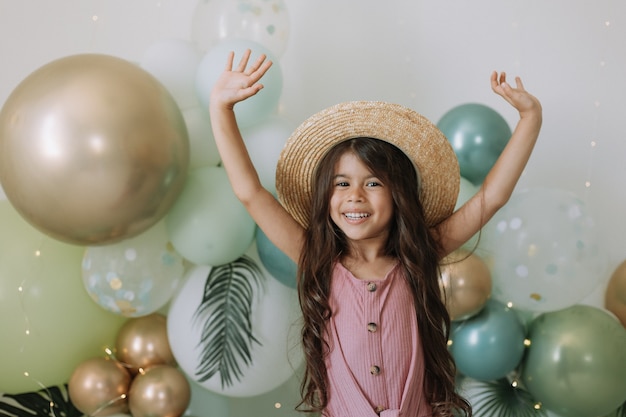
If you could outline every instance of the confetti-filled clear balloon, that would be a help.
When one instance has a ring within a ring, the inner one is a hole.
[[[490,250],[492,261],[493,297],[505,303],[512,302],[516,308],[540,312],[557,310],[574,304],[582,299],[595,288],[603,277],[606,266],[606,256],[599,246],[593,220],[587,213],[584,203],[573,194],[559,189],[538,188],[516,193],[491,221],[485,231],[489,236],[488,242],[494,243]]]
[[[128,317],[139,317],[155,312],[168,302],[177,288],[184,272],[183,259],[174,249],[168,239],[164,223],[160,223],[138,236],[121,242],[105,246],[91,247],[86,249],[82,264],[83,281],[85,288],[94,301],[104,308],[114,313]]]
[[[198,1],[193,15],[192,26],[192,36],[201,51],[205,51],[218,43],[226,40],[241,39],[254,41],[268,48],[276,56],[281,56],[287,47],[289,28],[289,16],[284,1],[280,0],[212,0],[210,1]]]

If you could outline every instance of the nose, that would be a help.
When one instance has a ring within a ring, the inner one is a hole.
[[[358,187],[355,187],[351,188],[349,193],[348,196],[348,202],[361,202],[363,201],[363,197],[362,190]]]

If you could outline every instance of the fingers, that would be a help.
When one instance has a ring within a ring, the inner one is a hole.
[[[244,72],[248,63],[251,54],[251,50],[250,49],[246,49],[243,54],[241,58],[237,67],[236,71],[240,72]]]
[[[249,75],[257,71],[262,65],[266,59],[266,55],[265,54],[261,54],[251,66],[247,69],[246,73]]]
[[[228,56],[227,59],[227,61],[225,67],[225,71],[231,71],[232,69],[233,64],[234,60],[234,51],[231,51]]]

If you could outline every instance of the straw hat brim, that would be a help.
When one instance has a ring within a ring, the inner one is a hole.
[[[422,115],[408,108],[395,104],[377,101],[353,101],[338,104],[316,113],[301,124],[288,139],[280,155],[276,170],[276,190],[280,202],[296,221],[306,228],[309,222],[312,193],[311,183],[317,165],[327,151],[340,142],[357,137],[369,137],[386,141],[398,147],[414,162],[420,179],[420,198],[424,209],[427,225],[433,226],[441,222],[453,212],[459,194],[460,180],[459,164],[453,149],[446,137],[435,125]]]

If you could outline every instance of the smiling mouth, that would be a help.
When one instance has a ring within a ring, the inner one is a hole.
[[[352,220],[360,220],[371,216],[370,215],[369,213],[344,213],[344,215],[347,219]]]

